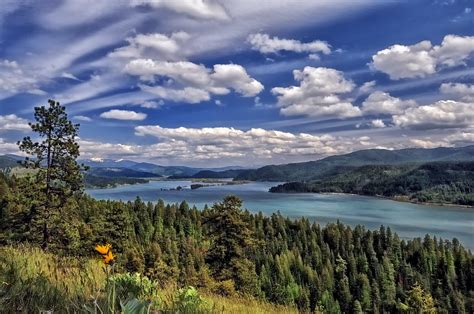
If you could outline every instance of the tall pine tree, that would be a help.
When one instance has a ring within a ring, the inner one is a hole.
[[[23,163],[25,167],[35,169],[34,186],[38,201],[31,209],[30,222],[33,233],[39,228],[42,234],[41,247],[47,249],[51,240],[52,230],[67,218],[61,212],[71,197],[81,193],[83,189],[82,168],[76,160],[79,156],[79,146],[76,141],[79,125],[73,123],[69,120],[64,107],[54,100],[48,100],[48,106],[36,107],[34,116],[37,123],[30,123],[31,129],[39,136],[39,141],[34,141],[29,135],[19,142],[19,149],[34,158],[27,157]]]

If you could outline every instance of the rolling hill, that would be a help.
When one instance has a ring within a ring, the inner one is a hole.
[[[406,163],[421,163],[437,161],[474,161],[474,145],[456,148],[439,148],[429,149],[413,148],[398,150],[392,150],[374,149],[357,151],[348,154],[332,156],[320,160],[298,163],[294,163],[282,165],[272,165],[266,166],[253,170],[248,170],[241,173],[234,180],[271,181],[296,181],[301,182],[315,180],[344,173],[364,165],[394,165]]]
[[[348,172],[323,179],[309,182],[290,182],[270,188],[270,192],[307,192],[322,193],[326,192],[337,193],[346,193],[375,196],[381,196],[417,202],[448,203],[474,206],[474,161],[466,162],[444,162],[432,162],[421,164],[383,165],[372,165],[362,166]]]

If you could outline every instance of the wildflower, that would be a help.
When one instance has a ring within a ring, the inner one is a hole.
[[[102,245],[96,245],[95,249],[99,254],[103,255],[107,255],[111,248],[111,245],[107,243],[108,244]]]
[[[111,250],[110,250],[106,253],[108,254],[103,255],[103,260],[104,264],[108,265],[113,263],[115,258]]]

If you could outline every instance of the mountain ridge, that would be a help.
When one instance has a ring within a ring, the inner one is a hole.
[[[469,146],[452,148],[440,147],[431,149],[417,148],[409,148],[398,150],[370,149],[357,151],[346,154],[330,156],[319,160],[279,165],[270,165],[243,172],[233,179],[237,180],[268,181],[293,181],[302,182],[310,180],[315,180],[324,177],[331,176],[343,173],[360,166],[367,165],[400,164],[414,162],[451,161],[474,161],[474,144]]]

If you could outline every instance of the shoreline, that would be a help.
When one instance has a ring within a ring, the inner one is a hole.
[[[397,202],[414,204],[419,205],[427,206],[450,207],[457,207],[470,209],[474,209],[474,206],[450,203],[443,203],[423,202],[411,201],[406,199],[394,197],[388,197],[380,195],[367,195],[354,193],[334,192],[270,192],[268,193],[285,194],[310,194],[333,195],[339,195],[358,196],[362,196],[366,197],[383,199]]]

